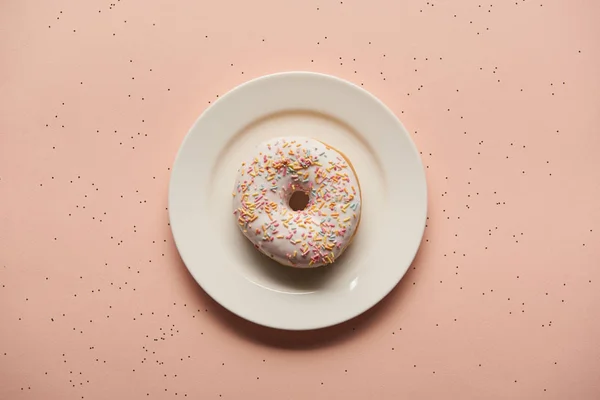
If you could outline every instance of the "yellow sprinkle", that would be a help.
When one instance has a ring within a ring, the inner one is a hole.
[[[285,142],[283,146],[284,149],[286,147],[290,144],[287,142]]]
[[[312,163],[318,166],[322,166],[323,165],[318,162],[317,162]]]
[[[352,218],[348,217],[344,219],[343,222],[347,222]]]
[[[279,239],[283,239],[284,237],[284,235],[277,235],[276,238]]]
[[[298,147],[302,146],[301,145],[301,143],[299,143],[295,146]]]
[[[236,193],[232,193],[232,196],[235,197],[236,195]]]
[[[294,259],[297,255],[297,250],[295,250],[293,254]]]

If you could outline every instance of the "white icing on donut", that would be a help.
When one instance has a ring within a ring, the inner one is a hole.
[[[243,163],[238,171],[233,193],[233,213],[242,232],[260,251],[282,264],[301,268],[316,267],[334,262],[343,252],[354,236],[361,217],[361,194],[357,177],[343,155],[319,141],[302,137],[275,138],[259,145],[251,159]],[[309,202],[305,209],[294,212],[289,205],[289,199],[296,190],[308,194]]]

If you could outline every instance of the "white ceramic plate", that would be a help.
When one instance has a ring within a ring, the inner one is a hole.
[[[322,328],[343,322],[365,312],[389,293],[407,271],[418,249],[424,229],[427,203],[425,175],[418,153],[408,133],[393,113],[373,95],[349,82],[327,75],[304,72],[290,72],[266,76],[248,82],[227,93],[206,110],[195,123],[182,144],[173,167],[169,191],[170,221],[176,245],[185,264],[200,286],[220,304],[239,316],[259,324],[275,328],[298,330]],[[310,136],[327,143],[343,152],[352,161],[361,184],[363,204],[361,225],[352,244],[334,264],[325,267],[303,270],[281,266],[258,252],[240,232],[231,209],[231,193],[239,164],[259,142],[278,136]]]

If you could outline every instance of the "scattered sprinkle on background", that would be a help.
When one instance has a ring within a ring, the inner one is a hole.
[[[0,399],[400,399],[600,399],[600,111],[600,2],[592,0],[434,1],[277,1],[146,1],[4,0],[0,6],[0,361]],[[215,98],[247,79],[284,70],[311,70],[340,76],[366,88],[385,102],[403,121],[420,149],[428,178],[429,216],[421,250],[403,281],[380,305],[355,320],[320,332],[286,333],[255,326],[229,314],[199,289],[177,255],[168,225],[167,188],[174,155],[192,122]]]

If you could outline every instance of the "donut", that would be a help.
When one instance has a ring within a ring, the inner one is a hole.
[[[320,141],[304,137],[279,137],[262,143],[257,146],[254,154],[241,164],[236,177],[233,193],[233,214],[242,233],[259,251],[283,265],[299,268],[311,268],[331,264],[341,256],[356,234],[360,222],[362,200],[359,182],[353,167],[349,160],[340,152]]]

